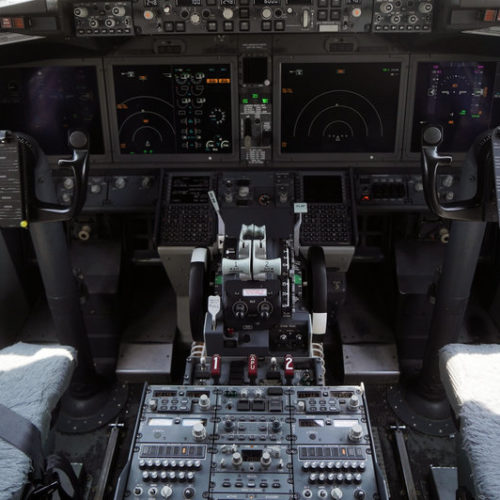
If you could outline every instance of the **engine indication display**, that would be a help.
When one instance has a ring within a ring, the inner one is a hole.
[[[444,62],[418,62],[413,120],[411,152],[419,152],[421,145],[421,131],[423,123],[434,123],[442,125],[444,130],[444,139],[441,147],[444,152],[463,152],[468,150],[477,136],[484,131],[500,124],[500,82],[497,76],[497,62],[457,61],[446,61]]]
[[[281,153],[393,153],[395,149],[401,70],[401,62],[381,63],[367,63],[310,62],[305,63],[283,63],[281,67]]]
[[[2,68],[0,72],[0,128],[25,133],[34,137],[47,155],[65,155],[71,152],[68,146],[68,132],[77,129],[89,133],[91,154],[104,154],[104,146],[96,66],[69,66],[17,67]]]
[[[231,98],[231,73],[229,64],[208,65],[204,64],[193,64],[189,65],[113,65],[115,100],[120,153],[126,155],[202,153],[232,153]]]

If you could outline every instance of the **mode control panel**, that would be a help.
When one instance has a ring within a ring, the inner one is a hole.
[[[116,498],[227,499],[235,500],[272,498],[278,500],[317,498],[386,498],[376,481],[376,462],[366,410],[366,402],[360,386],[331,387],[219,386],[150,386],[146,390],[129,464],[129,478],[120,478],[123,487],[117,489]]]

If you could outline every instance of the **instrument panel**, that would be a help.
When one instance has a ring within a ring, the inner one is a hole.
[[[260,47],[259,51],[249,50],[239,57],[224,55],[202,58],[198,56],[88,59],[84,60],[61,60],[4,67],[0,75],[0,127],[32,134],[52,160],[69,153],[66,143],[68,132],[78,127],[89,132],[93,161],[106,164],[162,165],[166,160],[210,168],[252,166],[315,168],[338,162],[366,166],[372,164],[401,166],[401,160],[418,159],[422,123],[432,122],[443,125],[445,140],[441,150],[462,156],[479,133],[500,124],[500,62],[489,58],[381,54],[345,56],[274,55]]]

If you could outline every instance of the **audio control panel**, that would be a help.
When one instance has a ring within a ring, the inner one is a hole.
[[[373,23],[373,32],[430,32],[432,28],[434,5],[434,0],[375,0]]]
[[[73,9],[75,32],[77,36],[128,36],[134,35],[132,16],[132,6],[131,2],[125,1],[119,2],[95,2],[75,3]]]
[[[384,487],[377,482],[377,467],[362,388],[355,386],[330,387],[222,386],[148,386],[146,391],[128,466],[128,478],[122,474],[115,498],[149,498],[233,500],[272,498],[278,500],[321,498],[384,498]]]

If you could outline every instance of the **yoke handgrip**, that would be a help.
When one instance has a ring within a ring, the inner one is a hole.
[[[452,156],[441,156],[438,151],[438,146],[442,143],[443,137],[443,130],[441,126],[429,124],[423,128],[422,137],[422,150],[421,161],[423,180],[424,193],[427,204],[433,213],[444,219],[467,221],[484,220],[485,214],[484,210],[488,200],[487,185],[484,168],[476,168],[477,186],[476,194],[471,199],[445,203],[441,203],[439,199],[438,184],[438,180],[439,168],[443,166],[450,166],[452,162]]]

